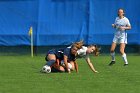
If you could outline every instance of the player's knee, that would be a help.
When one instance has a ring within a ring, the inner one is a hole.
[[[59,69],[61,72],[65,72],[65,69],[64,68],[60,66]]]
[[[74,71],[75,69],[76,68],[71,68],[71,71]]]
[[[111,48],[110,53],[113,53],[115,51],[112,49]]]
[[[73,71],[75,70],[75,66],[74,65],[70,68],[72,72]]]
[[[68,64],[68,68],[72,70],[71,71],[75,70],[75,66],[73,62],[69,63]]]

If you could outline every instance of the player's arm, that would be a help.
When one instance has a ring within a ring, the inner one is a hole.
[[[125,26],[121,26],[120,28],[122,31],[125,30],[130,30],[131,28],[131,26],[129,25]]]
[[[56,64],[59,65],[60,63],[60,61],[57,57],[56,62]]]
[[[121,26],[120,29],[123,30],[130,30],[131,29],[131,25],[128,19],[126,19],[126,24],[128,25],[124,26]]]
[[[90,68],[94,73],[98,73],[98,71],[96,71],[92,63],[91,62],[89,56],[88,58],[87,56],[86,61]]]
[[[118,19],[119,18],[116,18],[114,23],[112,25],[113,28],[118,29],[119,29],[119,26],[116,25],[116,23]]]
[[[131,28],[130,24],[129,26],[128,24],[125,29],[128,30],[132,29]]]
[[[70,73],[70,71],[68,69],[68,65],[67,58],[68,58],[65,54],[64,56],[64,62],[67,72]]]
[[[116,24],[115,24],[117,20],[117,17],[115,20],[115,23],[113,24],[112,25],[113,28],[117,28]]]
[[[115,25],[117,24],[112,24],[112,27],[116,29],[120,29],[120,26]]]
[[[78,65],[76,61],[74,61],[75,69],[78,74]]]
[[[111,25],[113,26],[111,27],[116,28],[116,25],[114,24]]]

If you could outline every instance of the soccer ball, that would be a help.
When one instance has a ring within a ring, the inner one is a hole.
[[[42,67],[42,72],[46,73],[50,73],[51,71],[51,67],[47,65],[46,65]]]

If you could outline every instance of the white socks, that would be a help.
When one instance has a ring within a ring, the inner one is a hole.
[[[123,60],[124,60],[124,64],[128,64],[127,58],[125,52],[122,56]],[[111,57],[112,61],[115,61],[115,52],[109,54],[111,54]]]
[[[123,59],[125,64],[128,64],[127,58],[125,52],[122,56]]]
[[[109,54],[111,54],[111,57],[112,61],[115,61],[115,52]]]

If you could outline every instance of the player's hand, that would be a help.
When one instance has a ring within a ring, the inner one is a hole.
[[[112,27],[115,28],[115,24],[112,24]]]
[[[98,71],[94,71],[96,73],[100,73]]]

